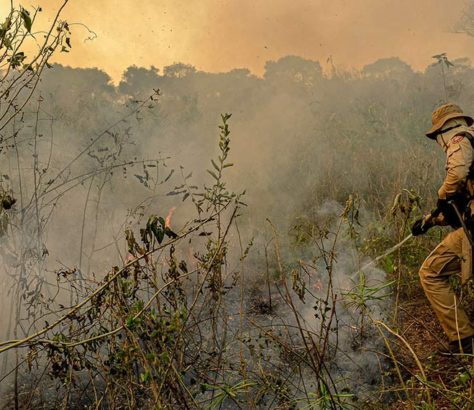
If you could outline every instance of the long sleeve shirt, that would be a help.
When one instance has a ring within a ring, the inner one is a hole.
[[[440,143],[446,151],[446,175],[442,185],[437,192],[440,199],[446,199],[453,195],[465,192],[466,181],[474,158],[474,151],[470,141],[467,137],[458,134],[461,132],[472,131],[472,129],[465,127],[459,127],[448,132],[437,138],[442,139]]]

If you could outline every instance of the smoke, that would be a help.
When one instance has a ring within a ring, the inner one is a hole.
[[[317,256],[315,248],[293,248],[291,230],[300,218],[310,225],[340,213],[340,206],[352,192],[359,194],[367,213],[366,223],[381,216],[401,188],[415,189],[423,199],[423,206],[429,207],[442,171],[441,152],[422,135],[428,127],[431,110],[441,101],[446,92],[469,113],[474,89],[474,71],[467,60],[454,61],[455,66],[446,75],[447,91],[443,87],[442,71],[438,65],[429,66],[424,73],[416,73],[398,58],[376,61],[360,72],[345,72],[334,66],[332,75],[324,75],[320,63],[293,56],[267,63],[264,78],[257,78],[244,68],[220,74],[202,72],[183,64],[168,66],[162,74],[155,68],[129,67],[118,86],[113,86],[108,75],[96,69],[74,69],[56,65],[46,73],[29,109],[16,130],[10,130],[17,140],[2,151],[2,185],[17,197],[19,210],[9,213],[15,230],[4,235],[4,277],[8,278],[6,290],[21,276],[21,283],[56,283],[57,269],[70,269],[89,280],[125,260],[127,255],[123,232],[126,227],[139,228],[152,213],[165,218],[174,207],[171,226],[180,227],[195,213],[190,198],[167,194],[185,182],[199,186],[212,183],[210,158],[218,156],[219,113],[232,113],[230,162],[235,165],[225,169],[224,178],[229,189],[238,192],[247,191],[243,198],[248,205],[240,219],[240,228],[245,241],[256,238],[248,260],[261,265],[263,232],[269,218],[287,240],[283,243],[289,260],[300,254],[300,260],[308,261]],[[355,369],[367,376],[363,386],[369,386],[374,379],[375,357],[370,351],[381,349],[380,340],[359,334],[363,314],[351,307],[340,305],[340,338],[337,343],[344,355],[335,357],[332,365],[342,379]],[[353,244],[342,235],[336,249],[338,257],[333,270],[335,289],[348,293],[355,285],[348,279],[361,265],[360,256]],[[368,286],[377,286],[384,278],[383,272],[374,268],[365,273]],[[382,318],[385,304],[368,300],[367,308],[373,318]],[[47,306],[50,295],[34,287],[35,306]],[[328,288],[327,276],[319,275],[309,283],[309,288]],[[303,306],[303,314],[309,324],[317,328],[319,323],[311,308]],[[1,339],[12,338],[11,326],[4,325]],[[250,272],[253,282],[261,280],[261,271],[256,268]],[[9,298],[5,298],[5,319],[11,315]],[[16,307],[18,294],[10,294]],[[32,255],[31,265],[21,265]],[[32,206],[38,196],[40,208]],[[158,88],[161,94],[150,98]],[[353,347],[358,336],[361,345]]]
[[[385,350],[384,341],[375,324],[376,320],[387,322],[393,300],[386,273],[380,269],[373,267],[358,271],[370,261],[361,255],[348,223],[340,220],[345,208],[335,201],[327,201],[317,208],[315,212],[318,223],[313,239],[292,247],[291,242],[282,244],[285,272],[295,306],[294,311],[278,296],[282,289],[273,293],[275,307],[272,313],[274,317],[268,327],[273,329],[277,334],[280,327],[289,325],[295,329],[301,325],[315,341],[319,354],[324,354],[325,363],[338,392],[349,392],[355,396],[350,399],[362,401],[369,398],[371,393],[380,386],[384,371],[390,367],[383,354]],[[304,378],[308,388],[314,392],[318,389],[313,373],[309,372]],[[361,222],[364,226],[373,217],[370,212],[361,209]],[[259,283],[261,297],[265,297],[265,287]],[[364,228],[360,228],[359,235],[365,236]],[[295,321],[295,310],[300,319]],[[321,342],[327,336],[327,345]],[[323,346],[328,346],[325,352]]]
[[[429,63],[432,55],[445,51],[451,56],[473,55],[473,42],[468,36],[452,33],[455,23],[463,13],[466,1],[458,0],[449,3],[437,2],[435,8],[430,0],[420,0],[414,4],[409,0],[395,1],[363,0],[353,1],[299,0],[293,6],[282,0],[261,0],[257,3],[249,0],[222,2],[215,0],[203,0],[197,3],[173,0],[162,0],[154,4],[123,1],[119,10],[112,0],[103,0],[100,10],[92,3],[69,2],[64,15],[69,22],[81,22],[95,32],[98,38],[94,41],[82,41],[91,35],[83,26],[74,26],[74,52],[60,55],[58,63],[83,67],[92,65],[100,67],[109,73],[115,81],[119,81],[123,70],[130,65],[170,65],[177,61],[191,62],[204,71],[228,71],[235,67],[247,67],[260,76],[264,71],[265,62],[293,53],[324,62],[331,56],[338,64],[359,69],[369,62],[382,57],[399,56],[421,71]],[[42,4],[46,13],[56,10],[60,2],[56,0],[45,0]],[[35,1],[29,0],[22,5],[37,5]],[[127,30],[127,37],[121,31],[125,26]]]
[[[340,302],[336,306],[337,328],[331,336],[331,342],[336,349],[333,359],[328,362],[333,376],[336,380],[340,391],[347,391],[355,393],[358,399],[365,399],[381,383],[383,370],[388,368],[388,364],[383,357],[384,343],[374,324],[375,320],[387,322],[392,300],[390,288],[386,287],[387,277],[385,272],[374,267],[368,268],[360,273],[361,264],[365,264],[369,261],[362,257],[351,235],[348,225],[344,224],[335,244],[335,263],[330,278],[323,273],[316,283],[311,287],[324,289],[332,284]],[[340,218],[343,210],[339,204],[328,202],[321,207],[321,216],[336,218]],[[306,305],[304,312],[307,322],[316,330],[320,325],[314,311]],[[328,238],[324,244],[324,249],[331,249],[332,238]],[[361,218],[361,222],[365,224],[370,215],[362,211],[365,215]],[[325,272],[329,271],[324,264],[320,264],[319,271]],[[334,282],[330,285],[329,278]],[[364,231],[359,233],[364,236]],[[355,373],[358,377],[354,378]]]

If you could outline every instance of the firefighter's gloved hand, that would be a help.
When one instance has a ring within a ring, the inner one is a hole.
[[[412,227],[411,231],[413,236],[418,236],[426,233],[433,225],[431,222],[432,218],[431,214],[428,215],[423,217],[417,220],[412,226]]]

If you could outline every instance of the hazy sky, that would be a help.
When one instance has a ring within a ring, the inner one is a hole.
[[[417,69],[422,69],[432,61],[431,55],[446,51],[451,59],[462,56],[474,58],[474,39],[466,35],[453,33],[452,28],[461,15],[466,0],[158,0],[71,0],[64,15],[69,21],[84,23],[99,36],[93,41],[83,41],[88,36],[86,29],[73,25],[73,52],[60,58],[61,63],[73,66],[103,68],[117,81],[125,68],[133,64],[144,66],[154,65],[160,68],[175,62],[189,63],[204,71],[224,71],[237,67],[246,67],[261,75],[265,61],[292,54],[326,62],[330,55],[335,64],[345,68],[354,67],[358,68],[379,58],[398,56]],[[39,4],[46,10],[56,9],[61,0],[27,0],[21,4]]]

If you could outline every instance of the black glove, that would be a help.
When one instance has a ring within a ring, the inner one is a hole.
[[[436,214],[435,216],[439,215],[441,213],[445,214],[446,213],[452,212],[452,207],[448,202],[448,200],[444,199],[438,199],[437,202],[436,208],[434,212],[431,214]]]
[[[454,204],[457,209],[461,214],[465,213],[468,203],[466,200],[466,197],[459,194],[454,194],[456,195],[452,195],[447,199],[438,199],[437,204],[437,208],[431,215],[437,216],[442,213],[445,223],[456,229],[462,226],[458,216],[453,205]]]
[[[426,233],[432,226],[429,222],[430,217],[425,216],[417,220],[412,226],[411,231],[413,236],[418,236]]]

